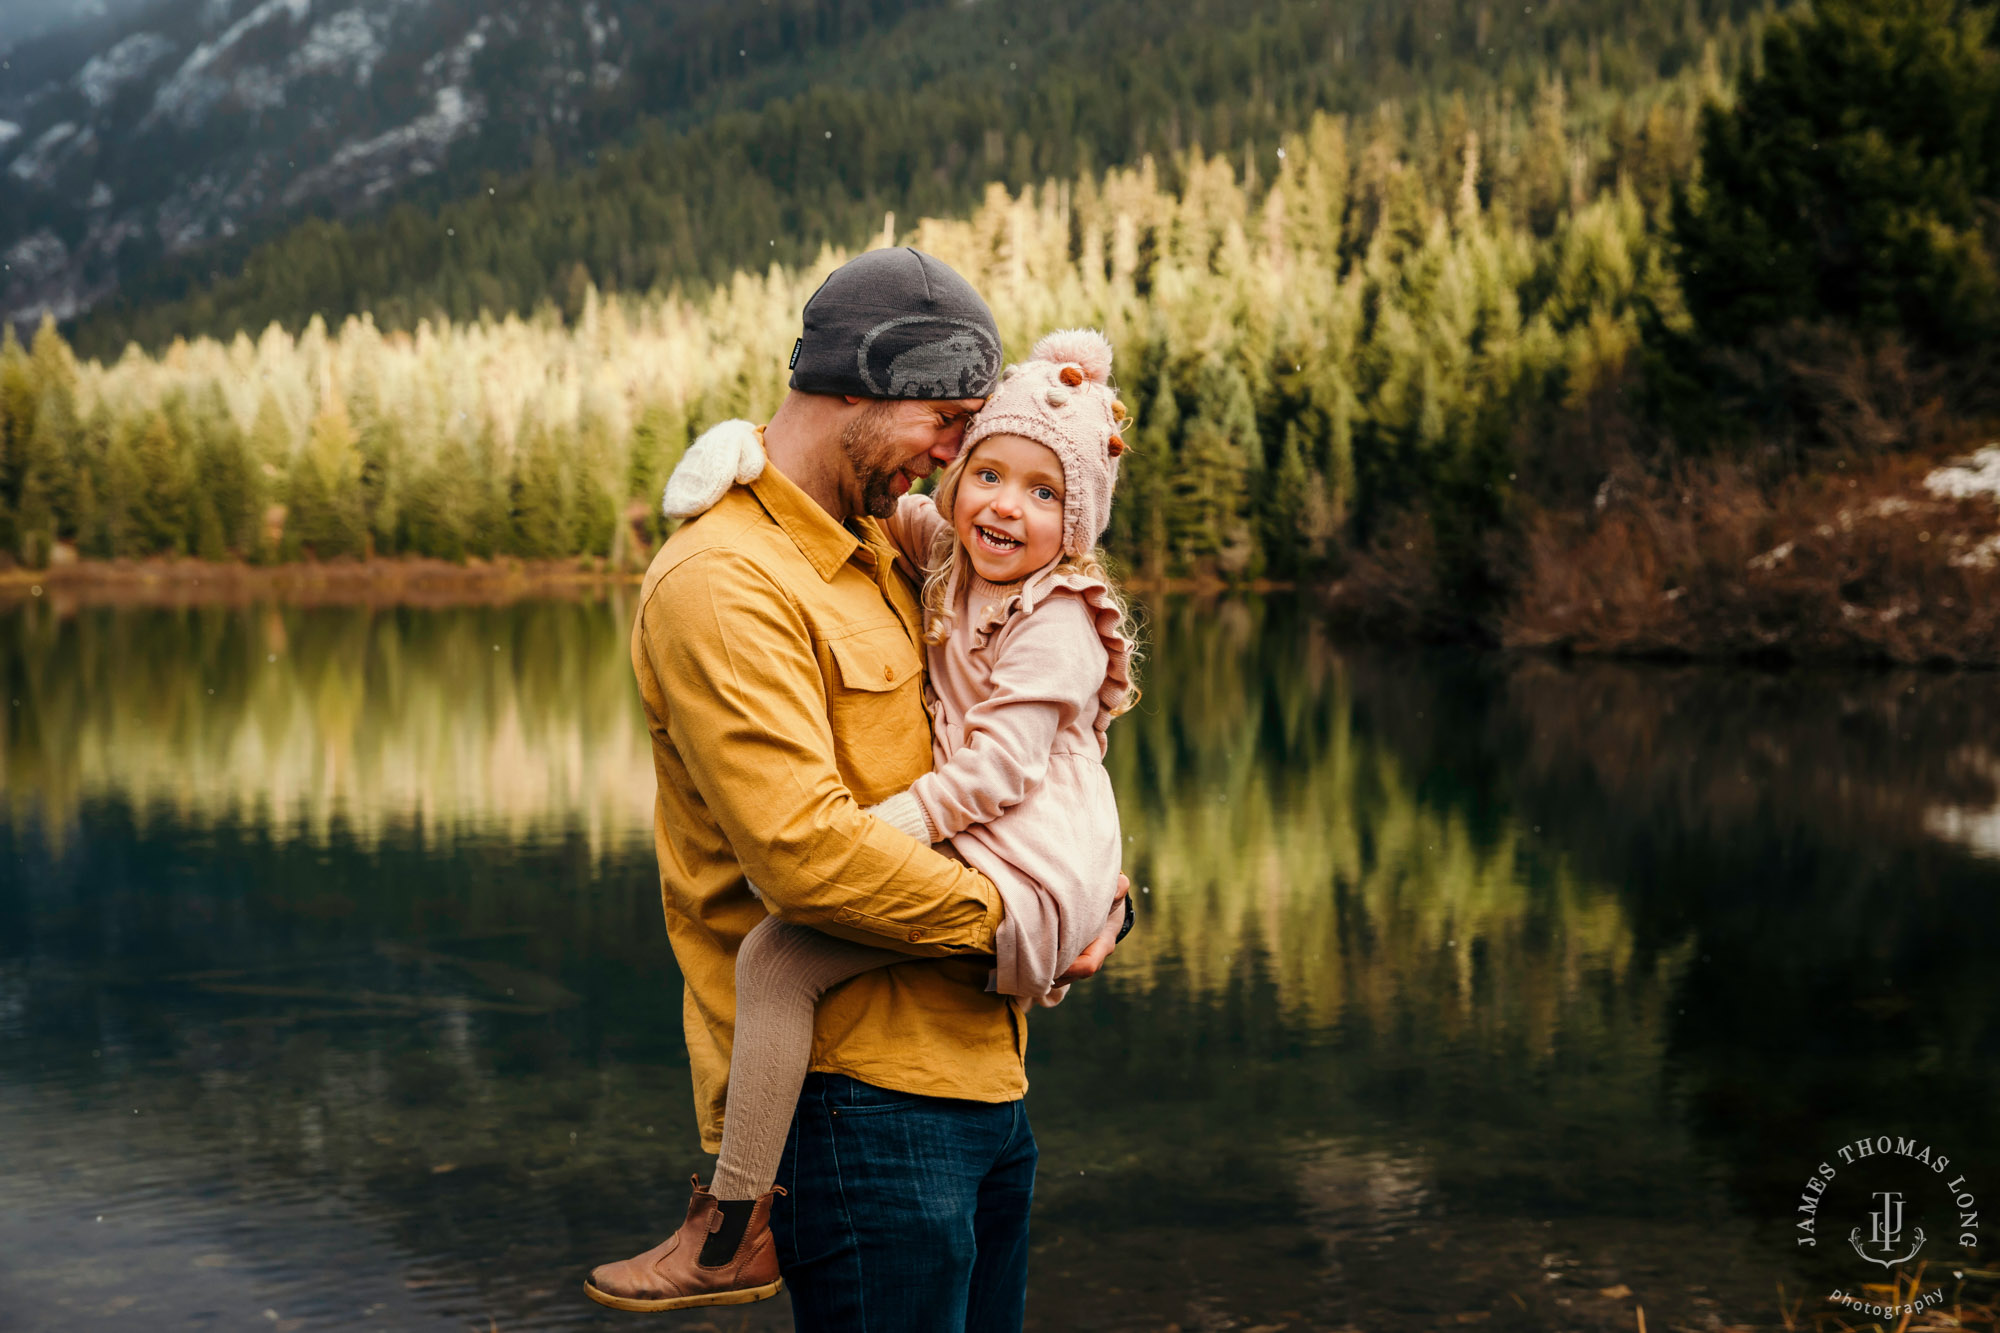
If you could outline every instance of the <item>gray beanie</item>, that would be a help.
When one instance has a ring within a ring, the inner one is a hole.
[[[1003,358],[997,325],[986,304],[968,282],[941,261],[910,247],[865,252],[831,273],[804,307],[804,330],[792,353],[790,388],[804,392],[883,399],[959,399],[988,396],[997,382]]]

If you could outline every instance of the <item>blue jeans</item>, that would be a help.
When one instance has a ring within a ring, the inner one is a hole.
[[[893,1092],[843,1076],[812,1073],[806,1079],[777,1176],[788,1194],[776,1200],[771,1222],[799,1333],[1017,1333],[1024,1319],[1030,1208],[1038,1153],[1022,1102],[990,1104]]]

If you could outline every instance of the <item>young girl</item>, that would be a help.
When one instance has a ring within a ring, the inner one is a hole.
[[[1072,329],[1042,338],[1026,363],[1009,368],[931,497],[905,496],[886,527],[897,548],[925,574],[923,598],[935,769],[871,811],[923,843],[949,842],[952,853],[993,880],[1005,906],[989,986],[1023,1007],[1060,1001],[1058,978],[1102,932],[1115,897],[1121,853],[1118,813],[1102,759],[1108,722],[1135,702],[1126,609],[1097,556],[1118,471],[1124,408],[1109,385],[1111,347],[1099,333]],[[762,1299],[780,1290],[768,1219],[778,1165],[809,1062],[814,1007],[825,990],[862,972],[910,959],[767,917],[745,937],[736,961],[737,1008],[724,1133],[711,1193],[698,1186],[681,1230],[650,1252],[592,1276],[592,1298],[620,1308],[650,1311]],[[752,481],[762,468],[761,448],[744,423],[728,423],[697,440],[666,489],[669,516],[684,517],[713,505],[732,481]],[[617,1289],[658,1292],[647,1299],[609,1296],[597,1283]]]

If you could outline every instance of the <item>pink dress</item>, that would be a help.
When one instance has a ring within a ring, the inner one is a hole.
[[[934,737],[934,769],[910,788],[936,835],[995,883],[1004,904],[992,989],[1053,1005],[1067,988],[1053,982],[1104,929],[1122,860],[1119,815],[1104,760],[1106,728],[1129,686],[1130,643],[1118,632],[1122,616],[1103,581],[1050,567],[1015,585],[991,585],[968,574],[956,591],[957,617],[946,643],[928,647],[927,699]],[[905,496],[885,527],[904,557],[921,572],[945,523],[928,497]]]

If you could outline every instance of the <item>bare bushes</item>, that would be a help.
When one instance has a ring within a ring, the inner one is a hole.
[[[1938,449],[1976,405],[1970,401],[1976,381],[1957,366],[1914,353],[1904,341],[1891,335],[1867,335],[1839,325],[1800,323],[1757,333],[1743,349],[1714,349],[1705,354],[1714,406],[1748,436],[1746,457],[1756,462],[1762,480],[1771,483],[1807,469]]]
[[[1623,385],[1606,388],[1517,444],[1519,456],[1547,461],[1523,482],[1509,587],[1494,635],[1504,644],[1597,654],[2000,665],[2000,510],[1993,496],[1932,494],[1923,479],[1953,446],[1982,438],[1975,423],[1993,392],[1976,357],[1947,362],[1920,357],[1894,336],[1864,336],[1833,325],[1795,325],[1758,335],[1745,350],[1704,355],[1706,435],[1681,416],[1671,433],[1625,412]]]
[[[1525,523],[1521,578],[1499,630],[1505,644],[1610,654],[2000,665],[2000,511],[1989,498],[1935,498],[1921,484],[1932,463],[1920,458],[1898,458],[1789,479],[1770,489],[1757,485],[1742,464],[1681,464],[1668,476],[1627,489],[1594,513],[1536,512]]]

